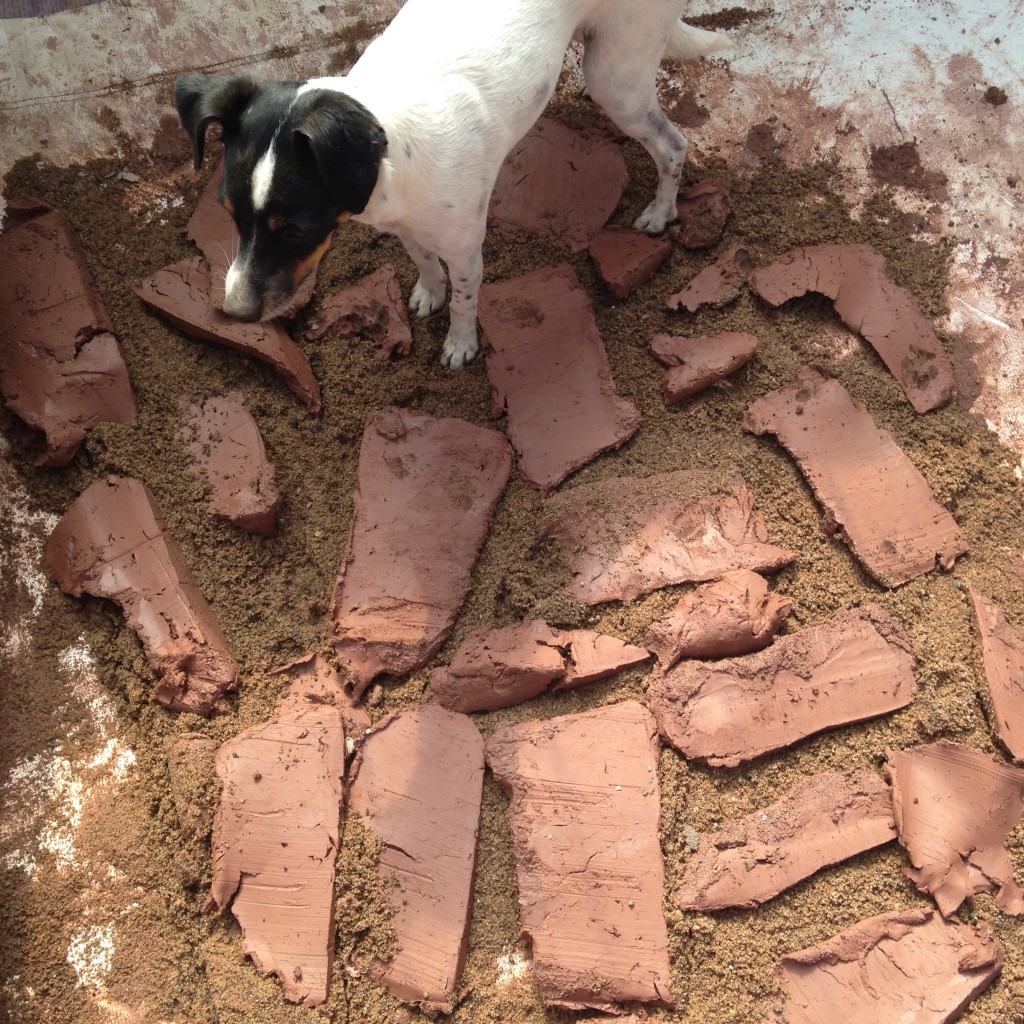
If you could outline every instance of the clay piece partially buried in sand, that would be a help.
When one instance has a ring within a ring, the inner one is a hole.
[[[581,252],[605,225],[618,206],[628,181],[628,171],[619,146],[605,138],[583,134],[543,116],[509,154],[498,176],[490,204],[488,225],[499,233],[516,237],[524,235],[566,246],[575,252]]]
[[[136,419],[136,403],[118,340],[64,215],[37,200],[11,200],[7,207],[8,225],[0,236],[0,386],[6,406],[34,431],[33,444],[41,436],[43,450],[35,459],[36,465],[64,467],[74,456],[92,428],[103,422],[130,422]]]
[[[990,598],[971,586],[969,590],[982,651],[985,674],[993,711],[994,726],[998,736],[1018,764],[1024,762],[1024,636],[1011,626],[1001,608]]]
[[[669,234],[673,241],[689,249],[704,249],[713,247],[721,237],[731,209],[728,184],[720,180],[707,180],[681,193],[677,199],[678,222],[669,226]]]
[[[221,788],[215,819],[212,850],[213,878],[208,909],[229,907],[242,928],[242,947],[263,974],[277,973],[286,1000],[316,1007],[328,996],[335,939],[335,864],[339,847],[346,747],[340,692],[333,704],[318,680],[301,676],[292,683],[269,722],[249,727],[220,747],[215,762]]]
[[[916,688],[910,644],[898,622],[881,607],[871,604],[840,612],[826,622],[777,639],[771,647],[748,656],[711,662],[684,660],[668,673],[653,676],[648,691],[648,704],[656,715],[662,736],[686,757],[718,766],[735,767],[824,730],[890,713],[911,703]]]
[[[844,323],[872,345],[901,386],[916,411],[923,413],[945,406],[955,394],[952,362],[913,295],[887,277],[884,257],[867,244],[813,246],[793,250],[781,260],[753,272],[749,282],[752,289],[773,308],[808,292],[821,293],[834,301],[835,310]]]
[[[383,844],[377,870],[381,876],[395,880],[391,900],[396,912],[390,922],[400,948],[392,960],[377,964],[373,972],[395,998],[450,1013],[468,950],[468,938],[484,773],[484,740],[470,718],[430,705],[395,712],[377,725],[368,736],[352,769],[348,805]]]
[[[821,869],[893,840],[896,836],[890,789],[876,773],[866,769],[854,772],[818,774],[801,783],[775,803],[743,817],[725,821],[717,831],[703,835],[696,853],[687,861],[673,899],[684,910],[710,911],[733,907],[755,908]]]
[[[827,515],[826,529],[846,542],[868,573],[883,586],[896,587],[940,566],[948,571],[968,547],[952,515],[938,502],[926,480],[887,430],[879,428],[870,413],[819,365],[804,366],[792,383],[766,395],[750,406],[742,426],[757,435],[774,434],[795,459]]]
[[[326,298],[310,324],[308,336],[313,339],[365,336],[377,342],[380,359],[410,354],[413,341],[408,311],[394,267],[390,264],[385,264],[355,284]]]
[[[915,909],[877,916],[862,921],[818,945],[784,956],[778,970],[784,997],[777,1019],[788,1024],[821,1024],[827,1020],[849,1024],[947,1024],[960,1018],[966,1007],[998,977],[1002,967],[1002,946],[991,927],[983,923],[972,925],[945,921],[930,909]]]
[[[565,264],[544,268],[510,280],[482,286],[478,311],[485,344],[491,349],[487,357],[487,370],[492,392],[492,414],[507,414],[509,439],[519,455],[523,476],[544,494],[550,493],[563,479],[601,453],[619,447],[636,432],[642,420],[637,408],[617,394],[589,299],[572,268]]]
[[[454,418],[437,418],[397,408],[387,408],[369,416],[361,444],[351,535],[331,601],[331,639],[348,686],[357,698],[378,674],[400,675],[424,666],[446,639],[470,587],[471,573],[511,470],[511,449],[503,435]]]
[[[710,265],[693,277],[683,289],[667,297],[665,301],[667,308],[674,310],[685,309],[692,313],[706,305],[717,307],[723,306],[738,297],[751,272],[757,265],[757,257],[752,251],[742,246],[733,246],[725,251]]]
[[[194,337],[223,344],[269,364],[282,376],[290,389],[305,405],[311,416],[320,412],[321,394],[305,354],[277,321],[246,323],[229,318],[217,308],[211,297],[211,280],[202,267],[202,257],[196,256],[164,268],[143,281],[134,291],[146,304],[159,312],[173,324]]]
[[[571,689],[600,680],[649,660],[650,654],[646,649],[628,644],[614,637],[588,630],[561,630],[535,620],[510,627],[483,629],[473,634],[458,650],[449,666],[437,669],[430,675],[428,698],[451,710],[466,713],[510,707],[543,693]]]
[[[699,587],[681,599],[672,611],[651,624],[644,642],[656,655],[662,670],[670,669],[682,658],[714,658],[744,654],[759,650],[771,643],[792,609],[791,600],[769,590],[767,581],[760,575],[744,568],[725,573],[721,580]]]
[[[73,502],[50,535],[44,551],[44,565],[51,576],[68,595],[80,596],[82,592],[115,601],[123,609],[129,625],[137,631],[148,659],[158,677],[155,699],[173,711],[190,711],[204,716],[229,710],[224,694],[238,686],[237,666],[225,638],[145,484],[135,479],[111,476],[94,482]]]
[[[725,332],[718,335],[686,337],[658,333],[651,339],[651,351],[660,362],[669,368],[663,379],[662,388],[663,397],[667,405],[672,405],[692,396],[723,380],[743,367],[753,358],[758,342],[754,335],[742,332]]]
[[[571,593],[586,605],[613,600],[629,600],[662,587],[685,582],[704,582],[736,568],[747,568],[760,572],[775,572],[794,561],[796,553],[770,544],[762,515],[755,508],[753,495],[739,475],[729,468],[705,471],[677,471],[640,478],[618,478],[574,487],[557,494],[545,503],[540,536],[552,539],[556,552],[572,572]]]
[[[541,996],[547,1004],[572,1010],[592,1009],[615,1012],[621,1002],[672,1006],[666,923],[662,911],[664,868],[659,838],[660,802],[657,729],[648,711],[636,701],[625,701],[580,714],[498,728],[487,744],[487,764],[511,799],[509,810],[519,898],[521,934],[532,946],[533,971]]]
[[[193,462],[193,469],[211,488],[209,503],[210,511],[247,533],[268,536],[275,530],[280,499],[273,467],[269,462],[258,427],[238,395],[209,398],[202,406],[184,399],[178,404],[185,422],[177,435]]]
[[[641,286],[649,282],[670,254],[672,246],[668,239],[651,237],[646,233],[612,225],[601,232],[590,242],[589,251],[602,278],[612,294],[619,299],[626,299]]]
[[[892,781],[894,810],[900,842],[907,850],[912,866],[904,870],[922,892],[931,892],[942,915],[948,917],[975,893],[997,890],[996,903],[1006,914],[1024,915],[1024,893],[1014,878],[1014,866],[1005,844],[1008,836],[1024,820],[1024,770],[1005,765],[969,748],[951,743],[940,743],[889,753],[887,767]]]

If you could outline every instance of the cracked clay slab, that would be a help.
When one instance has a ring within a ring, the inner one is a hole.
[[[470,587],[472,570],[511,471],[511,450],[504,435],[454,418],[436,418],[399,408],[387,408],[369,416],[361,443],[351,536],[331,600],[331,639],[349,687],[358,698],[377,674],[401,675],[423,666],[447,638]]]
[[[781,260],[752,272],[749,282],[752,289],[773,308],[808,292],[821,293],[834,301],[835,310],[844,323],[871,344],[900,385],[917,412],[923,413],[945,406],[955,394],[952,362],[912,293],[894,283],[886,274],[884,257],[867,244],[813,246],[793,250]]]
[[[335,863],[339,849],[346,745],[341,692],[334,703],[318,677],[297,676],[270,720],[244,730],[219,748],[214,762],[221,787],[215,818],[212,850],[213,877],[209,907],[230,908],[242,928],[242,947],[263,974],[277,973],[286,1000],[314,1007],[324,1002],[328,995],[335,939]]]
[[[759,341],[754,335],[742,332],[726,332],[715,335],[687,337],[656,333],[651,341],[651,351],[662,364],[668,367],[662,381],[662,394],[667,405],[673,405],[723,380],[743,367],[753,358]]]
[[[634,405],[617,394],[588,296],[570,266],[563,264],[543,268],[517,278],[481,287],[479,317],[486,345],[491,349],[487,356],[487,370],[492,392],[492,414],[508,416],[508,437],[519,454],[521,472],[529,482],[548,495],[564,478],[603,452],[619,447],[638,430],[642,418]]]
[[[376,976],[396,999],[450,1011],[467,952],[484,771],[484,740],[470,718],[431,704],[395,712],[371,730],[352,769],[348,805],[383,843],[377,872],[397,883],[390,897],[396,911],[391,921],[399,947],[394,959],[373,968]]]
[[[619,299],[626,299],[641,286],[649,282],[670,254],[672,245],[667,238],[656,238],[639,231],[613,225],[600,232],[590,243],[589,252],[601,276],[612,295]]]
[[[0,386],[6,405],[41,438],[43,449],[35,459],[37,465],[57,467],[66,465],[75,455],[90,430],[102,422],[130,422],[136,419],[136,404],[123,357],[112,326],[64,215],[37,200],[12,200],[8,205],[8,226],[0,236]]]
[[[158,677],[155,699],[173,711],[190,711],[204,716],[229,710],[224,694],[238,687],[237,666],[223,634],[146,486],[136,479],[111,476],[94,482],[73,502],[50,535],[44,551],[44,565],[51,576],[68,595],[80,596],[82,592],[115,601],[123,609],[129,625],[137,631],[148,659]]]
[[[916,688],[910,644],[897,620],[882,608],[872,604],[840,612],[826,622],[777,639],[773,645],[752,655],[712,662],[685,659],[669,672],[652,677],[647,702],[656,716],[662,736],[688,758],[719,766],[735,767],[821,731],[889,713],[910,704]]]
[[[969,748],[951,743],[940,743],[889,753],[887,767],[892,781],[894,810],[900,842],[907,850],[912,866],[904,870],[922,892],[930,892],[944,917],[954,914],[963,902],[976,893],[997,890],[996,903],[1006,914],[1024,915],[1024,894],[1014,878],[1014,864],[1006,847],[1007,835],[1024,820],[1024,771],[1001,763]]]
[[[510,707],[545,692],[575,688],[601,679],[649,660],[650,652],[614,637],[588,630],[561,630],[534,619],[512,627],[483,629],[475,633],[459,648],[449,666],[437,669],[430,675],[428,698],[451,710],[466,713]]]
[[[757,264],[757,257],[752,251],[742,246],[735,246],[726,250],[711,264],[691,279],[683,289],[667,297],[665,302],[668,309],[695,312],[704,305],[718,307],[726,305],[737,297]]]
[[[850,395],[843,386],[818,365],[804,366],[792,383],[762,397],[749,407],[742,425],[757,436],[773,433],[796,461],[827,515],[827,529],[845,541],[870,575],[883,586],[896,587],[936,568],[950,569],[968,547],[954,519],[937,500],[928,483],[887,430],[879,428],[865,406]]]
[[[862,921],[818,945],[784,956],[777,969],[785,997],[779,1019],[787,1024],[820,1024],[825,1021],[841,1021],[846,1024],[947,1024],[958,1019],[969,1004],[993,982],[1002,969],[1002,946],[991,927],[983,923],[972,925],[945,921],[930,909],[916,909],[876,916]]]
[[[664,867],[659,838],[660,804],[657,731],[649,711],[633,700],[574,715],[498,728],[487,743],[487,764],[511,799],[509,810],[519,895],[521,934],[531,943],[534,975],[542,998],[550,1005],[576,1010],[591,1009],[615,1012],[620,1003],[640,1002],[659,1006],[672,1006],[666,924],[663,914]]]
[[[710,911],[733,907],[755,908],[819,870],[896,838],[890,789],[876,773],[864,769],[843,774],[829,773],[816,775],[796,786],[775,803],[745,816],[725,821],[717,831],[701,835],[698,850],[687,861],[673,899],[683,910]]]
[[[760,572],[775,572],[794,561],[795,553],[771,544],[764,521],[742,477],[732,470],[678,471],[641,478],[619,478],[573,487],[546,501],[540,533],[554,542],[555,549],[573,574],[569,589],[578,600],[590,605],[612,600],[629,600],[668,585],[712,580],[733,569],[746,568]]]

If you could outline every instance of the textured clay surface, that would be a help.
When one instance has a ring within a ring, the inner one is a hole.
[[[659,838],[660,802],[657,735],[653,718],[641,704],[627,701],[576,715],[498,728],[487,744],[487,763],[511,800],[509,810],[519,892],[521,934],[531,943],[534,974],[543,999],[552,1006],[613,1011],[624,1001],[671,1006],[666,926],[662,908],[664,869]]]
[[[655,238],[644,233],[613,225],[607,228],[597,235],[590,244],[589,250],[601,276],[611,293],[618,299],[625,299],[640,287],[650,281],[671,252],[671,242],[666,238]]]
[[[825,507],[828,517],[826,528],[841,537],[873,578],[887,587],[896,587],[939,566],[948,571],[968,547],[954,518],[937,500],[927,482],[887,430],[879,428],[870,413],[820,366],[804,366],[793,382],[752,403],[743,421],[744,428],[760,436],[773,433],[798,463],[819,502]]]
[[[744,366],[753,358],[758,342],[754,335],[742,332],[726,332],[718,335],[687,337],[661,334],[654,335],[651,342],[651,351],[660,362],[669,368],[663,378],[662,391],[666,405],[675,404],[721,381]]]
[[[688,249],[704,249],[713,247],[720,239],[731,209],[728,184],[719,180],[707,180],[680,194],[677,200],[678,223],[669,226],[669,234],[675,242]]]
[[[899,622],[878,605],[865,605],[857,609],[842,611],[826,622],[780,638],[769,648],[749,656],[713,662],[683,661],[668,673],[652,678],[647,701],[657,717],[662,736],[688,758],[731,768],[792,744],[822,730],[886,714],[911,703],[916,687],[911,649]]]
[[[668,309],[695,312],[704,305],[723,306],[736,298],[747,281],[751,272],[757,265],[757,259],[752,250],[742,246],[733,246],[725,251],[711,264],[690,280],[684,288],[665,299]]]

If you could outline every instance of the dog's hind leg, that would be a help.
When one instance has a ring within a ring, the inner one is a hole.
[[[425,248],[409,236],[399,235],[400,240],[419,270],[419,277],[412,291],[409,301],[409,309],[417,317],[426,317],[440,309],[444,304],[447,293],[446,275],[438,256]]]

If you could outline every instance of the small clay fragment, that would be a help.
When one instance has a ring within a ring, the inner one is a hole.
[[[717,260],[693,277],[683,289],[666,298],[666,307],[673,310],[685,309],[695,313],[701,306],[708,305],[719,307],[727,304],[737,297],[752,271],[757,265],[757,258],[751,250],[741,246],[734,246],[722,253]]]
[[[640,287],[650,281],[671,252],[671,244],[667,238],[653,238],[645,233],[618,226],[610,226],[598,234],[590,244],[589,250],[601,276],[611,292],[617,299],[625,299]]]
[[[503,435],[456,419],[438,419],[406,410],[389,407],[369,416],[361,444],[353,526],[331,602],[331,638],[350,688],[357,698],[380,672],[399,675],[423,666],[446,639],[470,587],[472,569],[511,471],[511,450]]]
[[[392,961],[378,965],[373,972],[395,998],[451,1011],[458,983],[466,959],[484,773],[484,740],[470,718],[428,705],[396,712],[379,723],[367,737],[352,771],[348,806],[383,843],[377,872],[397,883],[390,896],[396,911],[391,921],[400,948]]]
[[[345,755],[344,721],[339,707],[324,700],[320,688],[307,693],[302,678],[293,684],[269,721],[246,729],[220,747],[215,764],[222,787],[214,824],[213,871],[210,905],[223,909],[229,905],[243,932],[242,947],[263,974],[278,974],[286,1000],[315,1007],[327,999],[334,949],[335,863],[340,842]]]
[[[834,300],[835,310],[844,323],[871,344],[891,371],[917,412],[924,413],[947,405],[954,393],[952,362],[912,294],[892,281],[886,274],[884,257],[867,244],[813,246],[792,251],[779,261],[753,272],[749,284],[772,308],[812,290]]]
[[[971,586],[969,590],[982,650],[986,678],[994,714],[996,732],[1017,763],[1024,763],[1024,637],[1009,624],[1003,611],[993,600]]]
[[[492,414],[507,414],[509,438],[520,456],[522,475],[547,495],[566,477],[602,452],[619,447],[638,430],[642,418],[635,407],[616,393],[603,344],[598,332],[590,301],[572,268],[563,263],[499,283],[484,285],[480,294],[479,318],[488,347],[487,368],[492,391]]]
[[[320,412],[321,405],[320,390],[304,353],[277,321],[245,323],[227,317],[212,303],[210,279],[202,268],[202,257],[196,256],[162,269],[143,281],[135,291],[144,302],[161,313],[172,323],[194,337],[223,344],[267,363],[280,373],[294,394],[304,403],[312,416]]]
[[[557,691],[585,685],[646,661],[651,656],[647,650],[630,645],[614,637],[587,630],[558,630],[541,621],[529,621],[513,627],[483,629],[473,634],[459,649],[448,667],[437,669],[430,675],[429,698],[451,710],[466,713],[510,707],[547,691]]]
[[[237,666],[224,637],[148,489],[136,479],[111,476],[91,484],[67,510],[47,541],[43,563],[51,576],[68,595],[80,596],[83,592],[115,601],[123,609],[129,625],[138,632],[148,659],[159,678],[155,696],[160,703],[175,711],[190,711],[204,716],[229,710],[223,694],[238,687]]]
[[[726,332],[709,336],[683,337],[657,333],[651,340],[651,349],[656,358],[669,368],[663,379],[662,391],[666,405],[673,405],[723,380],[747,364],[754,355],[758,342],[753,334],[739,332]]]
[[[616,478],[567,490],[547,500],[540,535],[551,539],[573,576],[569,591],[587,605],[613,600],[628,600],[668,585],[714,579],[731,569],[744,568],[772,573],[793,562],[796,554],[769,543],[766,526],[743,479],[731,469],[680,471],[639,478]]]
[[[659,838],[660,802],[657,734],[649,712],[633,700],[576,715],[498,728],[487,744],[487,763],[511,800],[509,809],[519,894],[521,933],[532,945],[533,970],[541,996],[547,1004],[572,1010],[593,1009],[614,1012],[622,1002],[672,1006],[666,925],[662,908],[664,869]]]
[[[543,116],[509,154],[498,176],[491,200],[488,222],[499,233],[516,236],[524,234],[566,246],[575,252],[581,252],[605,225],[618,206],[628,181],[625,161],[618,146],[604,138],[582,134]]]
[[[892,781],[894,810],[901,845],[906,848],[913,866],[904,870],[922,892],[931,893],[945,918],[955,913],[964,900],[977,893],[997,889],[996,904],[1009,915],[1024,915],[1024,894],[1014,879],[1014,866],[1006,847],[1007,835],[1024,820],[1024,771],[1001,764],[974,750],[956,744],[940,743],[888,754],[888,770]]]
[[[841,1021],[845,1024],[945,1024],[959,1019],[969,1004],[994,981],[1002,969],[1002,946],[991,927],[983,923],[972,925],[945,921],[927,908],[886,914],[863,920],[821,944],[790,954],[779,962],[779,977],[786,996],[778,1020],[791,1024],[819,1024],[824,1021]]]
[[[112,326],[64,215],[37,200],[11,200],[7,207],[8,225],[0,236],[0,386],[6,405],[34,431],[41,435],[45,449],[35,459],[37,465],[57,467],[66,465],[75,455],[90,430],[102,422],[130,422],[136,419],[136,404],[124,361]]]
[[[829,517],[827,530],[843,539],[873,578],[887,587],[896,587],[939,566],[948,570],[968,548],[953,517],[936,499],[928,483],[887,430],[880,429],[864,405],[855,399],[820,366],[804,366],[792,383],[766,395],[751,405],[743,421],[744,428],[760,436],[772,432],[795,459]]]
[[[210,398],[201,406],[184,399],[179,404],[185,423],[178,435],[193,460],[195,471],[211,485],[210,510],[245,532],[266,536],[274,533],[280,500],[273,467],[267,459],[265,448],[256,423],[237,395]]]
[[[379,345],[379,358],[386,359],[394,355],[408,355],[412,347],[412,336],[409,317],[398,279],[392,264],[385,264],[356,284],[332,295],[324,300],[319,311],[311,322],[308,336],[313,339],[349,337],[359,335],[369,337]]]
[[[909,704],[916,688],[910,644],[898,622],[880,606],[870,605],[840,612],[825,623],[780,638],[766,650],[743,657],[712,662],[682,661],[668,673],[654,676],[648,690],[648,703],[657,718],[662,736],[688,758],[732,768],[821,731],[885,714]]]
[[[874,772],[866,769],[854,772],[819,774],[801,783],[774,804],[743,817],[725,821],[716,832],[703,835],[697,852],[688,860],[673,898],[682,909],[706,912],[731,907],[757,907],[817,871],[896,838],[890,789]]]
[[[704,249],[713,247],[720,239],[731,209],[728,184],[720,180],[709,180],[692,187],[677,198],[678,223],[669,226],[670,237],[677,243],[688,249]]]
[[[682,658],[714,658],[744,654],[759,650],[771,643],[792,608],[791,600],[768,590],[767,581],[761,576],[744,568],[726,573],[719,581],[698,588],[683,598],[669,614],[652,623],[644,642],[656,654],[662,669],[668,670]]]

